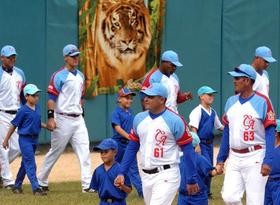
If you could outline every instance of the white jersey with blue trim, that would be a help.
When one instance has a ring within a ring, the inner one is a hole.
[[[271,125],[275,125],[275,118],[273,108],[268,98],[260,93],[256,92],[250,99],[242,104],[239,100],[239,95],[236,95],[229,98],[225,106],[225,113],[223,117],[223,122],[229,126],[229,142],[230,148],[241,149],[247,148],[251,146],[258,145],[262,145],[264,148],[266,144],[265,135],[265,128]]]
[[[17,110],[19,109],[21,104],[20,101],[20,94],[24,87],[26,83],[24,72],[20,69],[16,67],[13,67],[13,69],[12,73],[9,73],[3,70],[2,66],[1,65],[0,72],[0,109],[3,110]]]
[[[83,96],[84,84],[84,76],[78,69],[76,74],[73,73],[69,71],[65,68],[61,68],[61,69],[53,74],[51,81],[48,87],[48,93],[49,93],[58,97],[56,102],[55,113],[76,114],[82,114],[81,100],[82,94]]]
[[[179,164],[180,160],[179,155],[179,151],[180,149],[178,145],[182,145],[186,144],[191,143],[192,139],[186,124],[182,118],[171,110],[166,109],[163,113],[155,118],[152,118],[149,113],[149,111],[142,112],[136,115],[134,119],[132,132],[130,136],[132,140],[140,143],[141,163],[143,169],[153,169],[153,168],[165,165],[174,165]]]
[[[267,71],[264,70],[262,74],[262,75],[257,72],[256,73],[256,78],[255,82],[253,86],[253,90],[258,92],[266,96],[267,97],[269,97],[269,77]]]

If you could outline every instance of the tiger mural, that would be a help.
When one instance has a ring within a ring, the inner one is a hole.
[[[96,10],[94,22],[92,25],[92,39],[94,39],[94,51],[92,54],[95,59],[95,67],[98,73],[99,78],[98,83],[100,87],[108,87],[117,85],[117,80],[122,80],[125,85],[129,79],[138,79],[145,75],[146,70],[145,65],[147,55],[152,36],[151,35],[150,20],[148,8],[144,5],[144,0],[99,0]]]

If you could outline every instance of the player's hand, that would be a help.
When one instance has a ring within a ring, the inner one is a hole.
[[[218,163],[216,166],[217,174],[219,175],[223,174],[224,168],[224,163]]]
[[[186,100],[192,100],[193,98],[192,93],[190,92],[184,92],[183,95],[185,96]]]
[[[4,140],[2,144],[2,145],[4,149],[8,149],[9,147],[8,141],[4,139]]]
[[[54,119],[55,118],[50,118],[49,120],[48,118],[47,125],[47,129],[51,131],[53,131],[56,127],[56,123]]]
[[[117,187],[122,187],[124,184],[124,176],[123,175],[119,175],[115,178],[114,183],[114,185]]]
[[[188,195],[194,195],[198,193],[200,189],[198,184],[197,183],[195,184],[187,184],[186,187]]]
[[[268,176],[269,175],[271,171],[271,167],[269,165],[263,164],[261,168],[261,172],[262,176]]]
[[[195,147],[195,152],[199,154],[201,154],[201,148],[199,144]]]

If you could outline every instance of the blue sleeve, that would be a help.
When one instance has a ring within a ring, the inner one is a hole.
[[[191,142],[188,144],[182,145],[181,148],[183,152],[184,159],[186,166],[185,165],[186,173],[187,184],[193,184],[197,183],[197,171],[195,167],[195,152]]]
[[[121,125],[120,117],[119,116],[117,110],[113,110],[115,111],[112,113],[111,122],[113,129],[114,127],[114,125]]]
[[[273,154],[275,139],[275,126],[273,125],[269,125],[265,130],[266,146],[265,156],[263,162],[263,164],[270,165],[268,166],[272,167],[272,162]]]
[[[98,183],[97,177],[96,170],[95,170],[92,177],[90,185],[90,187],[88,188],[93,189],[98,191],[99,186]]]
[[[48,98],[49,100],[53,100],[55,103],[56,101],[58,97],[59,96],[54,95],[50,93],[48,93]]]
[[[23,106],[26,102],[26,99],[24,95],[23,90],[22,90],[20,94],[21,105],[22,104]]]
[[[125,179],[124,184],[127,186],[132,187],[130,179],[128,175],[125,175],[124,177]]]
[[[229,153],[229,129],[228,125],[225,125],[223,132],[222,139],[219,152],[217,158],[217,163],[221,162],[225,162],[228,157]]]
[[[129,141],[129,142],[126,149],[125,153],[121,162],[121,174],[125,175],[127,174],[131,164],[136,157],[136,155],[139,149],[140,145],[138,142],[133,141]]]
[[[198,158],[199,164],[198,166],[201,171],[205,177],[209,176],[210,174],[210,170],[211,172],[214,168],[210,163],[203,155],[199,155]]]
[[[17,113],[15,117],[11,122],[11,124],[15,126],[16,127],[22,126],[21,125],[24,119],[24,112],[21,108]]]

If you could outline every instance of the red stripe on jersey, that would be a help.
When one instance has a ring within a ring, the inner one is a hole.
[[[132,141],[139,142],[139,138],[135,133],[132,128],[130,135],[129,133],[129,136]]]
[[[222,120],[222,121],[224,125],[228,125],[229,123],[226,115],[224,114],[223,113]]]
[[[262,94],[258,92],[256,92],[256,96],[257,95],[265,99],[267,104],[266,117],[263,122],[265,128],[271,125],[277,126],[276,125],[276,120],[274,110],[272,105],[269,99],[269,98]]]
[[[159,68],[156,67],[152,69],[146,76],[142,84],[142,90],[143,90],[147,89],[150,85],[150,78],[153,73]]]
[[[55,88],[54,81],[54,79],[57,73],[65,68],[63,67],[60,68],[60,69],[53,74],[49,85],[48,88],[47,92],[56,96],[60,95],[59,94],[59,91]]]

